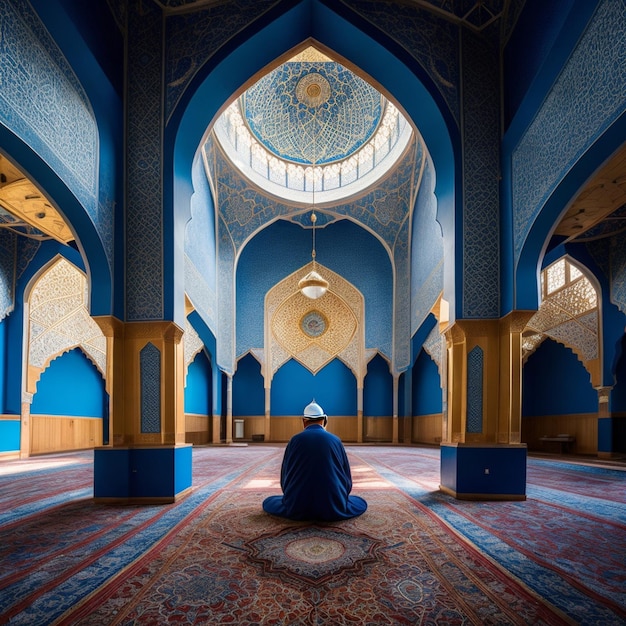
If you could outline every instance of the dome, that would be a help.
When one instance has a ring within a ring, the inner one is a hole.
[[[371,139],[381,122],[385,100],[379,92],[359,77],[338,63],[331,61],[305,61],[297,60],[283,64],[253,85],[243,96],[240,107],[251,134],[271,153],[284,160],[308,165],[333,163],[349,157]]]
[[[369,83],[342,65],[310,47],[262,77],[226,109],[214,125],[215,136],[229,159],[247,178],[266,191],[288,200],[309,203],[313,188],[319,202],[336,201],[371,186],[392,167],[408,145],[413,133],[410,125],[394,105]]]

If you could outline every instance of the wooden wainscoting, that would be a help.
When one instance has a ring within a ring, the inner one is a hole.
[[[102,433],[103,425],[102,418],[69,416],[45,415],[31,415],[30,419],[31,423],[31,454],[40,454],[92,448],[102,446]]]
[[[273,442],[286,442],[295,434],[302,431],[303,427],[301,416],[272,416],[270,423],[270,430],[271,428],[270,439]]]
[[[442,424],[443,416],[441,412],[436,414],[414,416],[412,420],[412,426],[411,441],[417,443],[440,444],[442,439]]]
[[[529,450],[541,452],[559,452],[559,447],[550,442],[541,442],[542,437],[553,437],[557,435],[565,434],[575,437],[575,442],[571,447],[571,451],[580,454],[589,454],[596,455],[598,450],[598,440],[597,436],[598,424],[598,415],[594,413],[584,413],[582,414],[556,415],[525,417],[522,420],[522,442],[527,444]]]
[[[286,443],[296,434],[303,430],[302,416],[297,416],[271,416],[270,421],[270,437],[264,432],[265,420],[264,416],[237,416],[232,419],[244,419],[244,440],[255,441],[255,435],[264,435],[264,442]],[[343,442],[356,442],[358,435],[357,416],[328,416],[328,431],[338,436]]]
[[[252,416],[233,416],[233,441],[238,441],[235,422],[238,420],[243,420],[244,426],[243,441],[250,441],[261,440],[259,436],[263,436],[263,441],[268,441],[264,431],[265,427],[265,417],[261,415],[256,415]]]
[[[393,439],[393,416],[364,416],[363,421],[364,442],[370,442],[391,443]]]
[[[199,414],[185,413],[185,442],[197,445],[208,444],[211,440],[211,419],[209,415]]]
[[[358,438],[358,433],[357,416],[330,416],[328,419],[328,423],[327,430],[336,435],[344,442],[356,442]]]

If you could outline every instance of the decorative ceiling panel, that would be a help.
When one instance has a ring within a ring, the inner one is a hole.
[[[355,152],[373,136],[382,118],[384,99],[380,93],[365,81],[338,63],[330,61],[291,61],[283,64],[262,78],[245,93],[241,101],[243,116],[255,138],[278,157],[290,161],[307,164],[324,164],[345,159]]]

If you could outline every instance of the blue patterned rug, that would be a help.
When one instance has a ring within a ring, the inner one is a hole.
[[[194,448],[194,492],[179,503],[161,506],[109,506],[93,504],[92,496],[92,454],[85,453],[1,463],[0,469],[0,624],[146,624],[179,623],[212,624],[626,624],[626,472],[536,459],[528,460],[528,499],[524,502],[460,502],[439,492],[439,452],[436,448],[348,446],[356,492],[368,500],[368,512],[355,520],[319,525],[278,520],[261,512],[263,497],[279,492],[278,478],[283,447],[266,446]]]

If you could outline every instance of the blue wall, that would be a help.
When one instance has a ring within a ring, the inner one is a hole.
[[[189,366],[187,374],[185,390],[185,404],[184,409],[185,413],[192,413],[202,415],[211,415],[212,375],[211,364],[203,349],[196,356],[194,360]]]
[[[537,73],[546,60],[569,12],[575,0],[552,0],[548,2],[541,0],[526,0],[524,7],[504,52],[506,107],[505,114],[508,122],[514,115]]]
[[[271,415],[301,415],[304,408],[314,398],[323,408],[328,415],[357,415],[357,403],[356,380],[350,370],[340,360],[334,360],[321,370],[314,376],[311,372],[296,361],[290,360],[281,367],[275,375],[272,382],[271,397]]]
[[[598,406],[598,394],[592,387],[589,374],[571,350],[551,340],[545,340],[528,360],[523,369],[522,390],[523,394],[522,415],[527,416],[559,415],[597,412]]]
[[[106,399],[104,381],[96,368],[80,350],[76,348],[54,359],[43,373],[38,383],[31,407],[31,414],[38,414],[95,417],[103,418]]]
[[[442,393],[440,377],[437,365],[423,349],[417,358],[412,371],[412,412],[414,416],[435,414],[442,412]]]
[[[390,372],[388,363],[378,354],[368,365],[368,370],[364,381],[363,416],[393,416],[393,379]]]
[[[264,382],[261,372],[261,368],[260,363],[250,354],[248,354],[239,361],[235,375],[233,379],[232,410],[234,416],[265,415],[265,397]]]
[[[15,420],[0,420],[0,452],[19,451],[20,447],[20,419],[19,418]]]

